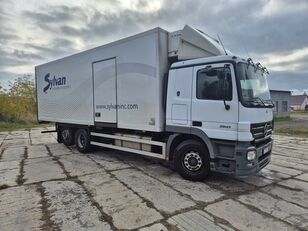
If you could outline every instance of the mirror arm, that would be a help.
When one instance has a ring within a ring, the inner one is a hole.
[[[226,104],[226,101],[224,97],[224,104],[225,108],[227,111],[230,110],[230,105]]]

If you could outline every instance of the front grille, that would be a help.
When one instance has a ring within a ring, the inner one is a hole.
[[[266,153],[259,157],[258,160],[260,162],[270,155],[272,153],[270,151]]]
[[[264,142],[271,138],[273,130],[273,122],[271,121],[262,123],[251,124],[251,132],[254,139],[254,143],[257,144]]]

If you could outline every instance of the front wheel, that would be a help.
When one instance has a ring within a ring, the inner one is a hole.
[[[209,175],[210,171],[210,156],[205,145],[199,141],[193,140],[186,140],[179,144],[175,151],[174,156],[175,157],[174,161],[175,167],[179,174],[185,179],[195,181],[200,181],[205,179]]]
[[[77,148],[79,152],[84,153],[86,153],[90,151],[91,149],[90,140],[90,136],[89,131],[88,133],[86,129],[78,129],[75,135],[75,143]]]

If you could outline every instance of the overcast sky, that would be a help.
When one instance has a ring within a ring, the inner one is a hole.
[[[99,1],[89,0],[0,0],[0,82],[3,84],[21,75],[34,73],[34,66],[49,61],[100,45],[159,26],[169,31],[182,29],[185,23],[202,30],[213,36],[219,35],[227,48],[235,54],[246,58],[249,56],[265,65],[270,71],[269,83],[272,89],[308,89],[308,0],[302,0],[209,0],[104,0]]]

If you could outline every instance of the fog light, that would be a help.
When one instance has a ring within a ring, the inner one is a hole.
[[[250,161],[254,160],[256,157],[256,151],[248,151],[247,154],[247,160]]]
[[[248,162],[247,167],[253,167],[253,163],[249,163]]]

